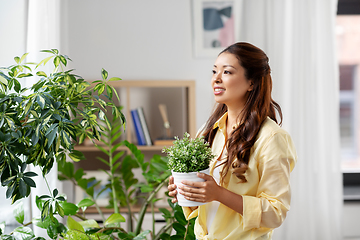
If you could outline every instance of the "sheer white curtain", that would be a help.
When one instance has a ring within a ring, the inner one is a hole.
[[[284,225],[275,231],[274,240],[281,240],[337,240],[342,239],[342,179],[339,149],[340,148],[338,114],[338,68],[335,50],[335,36],[334,31],[337,6],[337,0],[313,0],[309,1],[281,0],[272,1],[266,0],[242,0],[242,8],[235,13],[240,14],[241,26],[237,40],[250,42],[265,50],[269,56],[272,69],[274,99],[280,103],[284,116],[283,127],[289,131],[296,145],[298,154],[298,162],[292,174],[292,206]]]
[[[40,53],[40,50],[51,49],[60,49],[60,0],[29,0],[28,3],[27,40],[26,51],[30,53],[27,59],[30,62],[39,62],[44,58],[48,56],[43,53]],[[42,178],[42,173],[38,167],[31,167],[31,171],[37,172],[36,183],[37,187],[32,189],[30,201],[32,206],[31,212],[33,217],[37,217],[41,215],[35,204],[35,196],[38,195],[49,194],[49,192],[46,184]],[[50,189],[58,188],[60,193],[62,192],[61,187],[57,180],[57,166],[54,162],[54,166],[50,173],[46,175],[47,180],[49,184]],[[40,236],[47,237],[46,230],[34,226],[34,231],[36,236]],[[25,84],[30,87],[34,83],[32,79],[29,79]],[[54,68],[48,67],[48,72]]]

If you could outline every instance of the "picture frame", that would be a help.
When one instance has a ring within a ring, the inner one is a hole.
[[[240,31],[240,18],[239,14],[241,6],[241,0],[193,0],[193,38],[194,54],[196,58],[207,57],[215,57],[224,49],[228,46],[236,42]]]
[[[109,177],[105,172],[101,171],[85,171],[83,172],[87,174],[83,177],[88,179],[94,177],[97,181],[101,181],[101,183],[94,188],[94,194],[96,197],[98,193],[105,188],[106,184],[108,184],[108,179]],[[109,201],[109,197],[110,189],[104,191],[100,194],[96,200],[97,205],[101,207],[104,207],[108,205]],[[77,203],[81,201],[83,199],[89,197],[87,193],[82,189],[78,186],[76,186],[75,189],[75,202]]]

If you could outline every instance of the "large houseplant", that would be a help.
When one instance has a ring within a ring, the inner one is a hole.
[[[168,162],[168,166],[171,171],[174,178],[174,182],[177,186],[181,184],[181,180],[187,180],[201,182],[199,181],[205,181],[197,176],[197,172],[201,172],[209,174],[209,163],[214,157],[208,143],[204,141],[204,137],[199,137],[194,139],[190,138],[190,134],[185,132],[183,139],[178,138],[180,137],[175,137],[175,141],[173,142],[173,146],[163,148],[163,152],[167,153],[169,158]],[[180,206],[198,206],[204,204],[197,202],[184,199],[184,196],[178,193],[177,196],[178,202]]]
[[[36,183],[32,178],[38,174],[28,170],[28,165],[32,165],[41,169],[43,179],[47,182],[46,175],[53,168],[55,160],[60,166],[66,163],[66,155],[74,161],[78,161],[84,157],[82,153],[74,149],[74,145],[81,142],[86,138],[99,140],[103,127],[98,124],[98,119],[103,119],[109,127],[109,121],[105,113],[109,110],[125,125],[125,117],[113,102],[112,98],[117,91],[107,82],[121,80],[115,77],[108,79],[108,73],[103,68],[101,72],[102,79],[91,84],[69,70],[63,70],[70,59],[65,55],[61,55],[57,49],[41,51],[48,56],[38,63],[32,63],[26,62],[27,53],[20,57],[14,57],[15,64],[8,67],[0,67],[0,177],[2,187],[7,188],[6,195],[14,203],[18,200],[29,196],[31,189],[36,187]],[[45,223],[47,218],[56,223],[55,214],[62,216],[66,215],[69,205],[64,196],[59,195],[58,190],[49,188],[49,195],[39,196],[38,206],[41,210],[41,221]],[[21,82],[27,78],[33,78],[34,84],[29,88],[23,88]],[[51,72],[42,71],[43,66],[51,63],[55,66]],[[30,232],[29,228],[23,226],[19,229],[16,229],[12,232]],[[106,97],[107,101],[101,100],[100,95]],[[60,226],[58,231],[63,231]],[[4,232],[1,227],[0,232]]]

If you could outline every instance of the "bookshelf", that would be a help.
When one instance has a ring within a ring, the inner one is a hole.
[[[194,138],[196,134],[195,107],[195,81],[187,80],[120,80],[122,81],[109,82],[116,90],[120,99],[120,103],[116,103],[123,107],[122,111],[125,115],[126,121],[126,128],[122,135],[122,140],[127,140],[132,143],[136,144],[137,140],[130,111],[142,106],[150,134],[153,144],[157,138],[160,138],[165,131],[163,118],[159,109],[159,104],[165,104],[167,108],[168,118],[172,131],[172,135],[182,137],[184,132],[188,132]],[[98,157],[107,158],[102,151],[92,144],[83,144],[74,147],[83,153],[86,159],[75,163],[75,168],[83,168],[85,172],[96,172],[100,169],[108,169],[108,166],[97,159]],[[137,147],[144,155],[145,160],[149,160],[154,154],[163,155],[162,150],[165,145],[138,145]],[[74,202],[79,191],[72,183],[68,183],[66,190],[67,197],[73,196]],[[130,150],[125,147],[118,147],[118,151],[125,151],[125,154],[130,154]],[[142,175],[139,169],[139,172],[133,172],[141,182]],[[95,219],[99,218],[96,213],[92,213],[87,210],[87,214],[93,214]],[[159,219],[162,219],[161,214],[157,212]],[[146,217],[151,215],[147,212]],[[112,116],[108,116],[110,120]],[[149,224],[152,221],[148,220]],[[135,212],[139,210],[134,209]]]
[[[122,81],[109,82],[117,91],[120,98],[120,105],[123,106],[123,112],[126,118],[126,130],[122,137],[132,143],[137,144],[134,128],[131,115],[131,110],[139,107],[143,107],[151,138],[154,144],[156,139],[161,139],[165,133],[164,124],[158,106],[160,104],[165,104],[167,107],[169,120],[172,131],[172,136],[177,136],[182,137],[184,132],[188,132],[194,138],[196,133],[195,108],[195,81],[189,80],[120,80]],[[161,154],[164,145],[153,145],[149,146],[143,145],[136,146],[146,155],[146,153],[153,154]],[[86,155],[90,155],[96,159],[96,152],[101,152],[95,145],[78,145],[75,149],[81,151]],[[118,149],[127,151],[126,146]]]

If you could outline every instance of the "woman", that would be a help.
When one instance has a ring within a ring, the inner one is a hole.
[[[290,173],[294,167],[296,160],[296,152],[292,141],[288,133],[280,128],[282,118],[281,107],[271,98],[272,83],[268,58],[262,50],[248,43],[241,42],[232,45],[221,52],[216,60],[213,69],[212,86],[217,106],[200,133],[209,142],[213,152],[217,156],[210,164],[210,175],[197,173],[205,182],[199,182],[183,181],[176,191],[172,176],[168,187],[170,196],[174,197],[173,202],[177,202],[176,195],[177,191],[187,199],[200,202],[208,203],[198,207],[183,207],[184,213],[187,219],[198,216],[195,226],[195,232],[197,239],[271,239],[273,229],[279,227],[283,222],[290,207]],[[277,111],[281,121],[277,120],[276,111]]]

